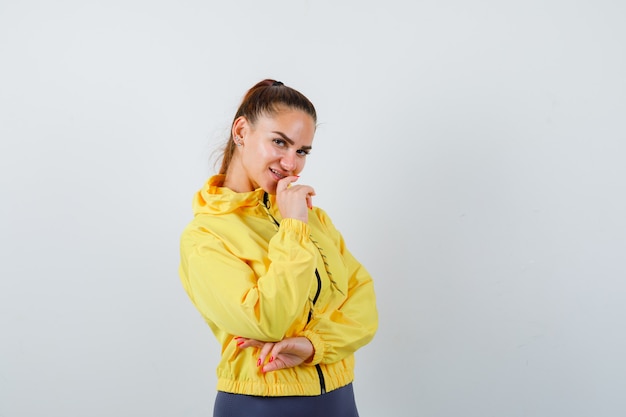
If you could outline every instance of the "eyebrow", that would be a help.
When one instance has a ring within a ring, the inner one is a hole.
[[[278,131],[274,131],[270,132],[276,134],[280,136],[291,145],[293,145],[296,143],[295,142],[282,132]],[[313,148],[310,146],[303,146],[299,149],[307,150],[311,150]]]

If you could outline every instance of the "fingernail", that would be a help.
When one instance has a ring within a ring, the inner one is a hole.
[[[261,364],[261,359],[259,358],[257,362],[257,366],[258,368]]]
[[[269,362],[272,362],[274,359],[272,355],[269,360]]]
[[[239,346],[243,344],[245,342],[243,341],[239,341],[237,344],[237,346]]]

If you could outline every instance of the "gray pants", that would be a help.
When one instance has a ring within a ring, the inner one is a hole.
[[[298,396],[266,397],[235,394],[218,391],[216,398],[213,417],[321,417],[358,417],[354,396],[352,384],[345,386],[322,395],[314,396]]]

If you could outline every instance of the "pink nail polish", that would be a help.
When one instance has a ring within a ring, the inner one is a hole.
[[[257,366],[258,368],[261,364],[261,359],[259,358],[257,362]]]
[[[237,344],[237,346],[241,346],[244,342],[245,341],[239,341]]]
[[[274,359],[272,355],[269,360],[270,364]]]

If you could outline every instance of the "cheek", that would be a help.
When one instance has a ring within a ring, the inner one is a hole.
[[[258,147],[257,152],[257,156],[259,159],[266,160],[271,160],[277,158],[279,153],[278,150],[273,147],[269,144],[263,144]]]
[[[247,151],[246,160],[246,164],[250,167],[254,166],[258,169],[265,165],[269,163],[276,158],[274,150],[270,147],[259,144],[253,148],[249,147],[246,151]]]
[[[303,170],[306,164],[306,158],[303,158],[299,160],[297,164],[297,171],[300,172]]]

